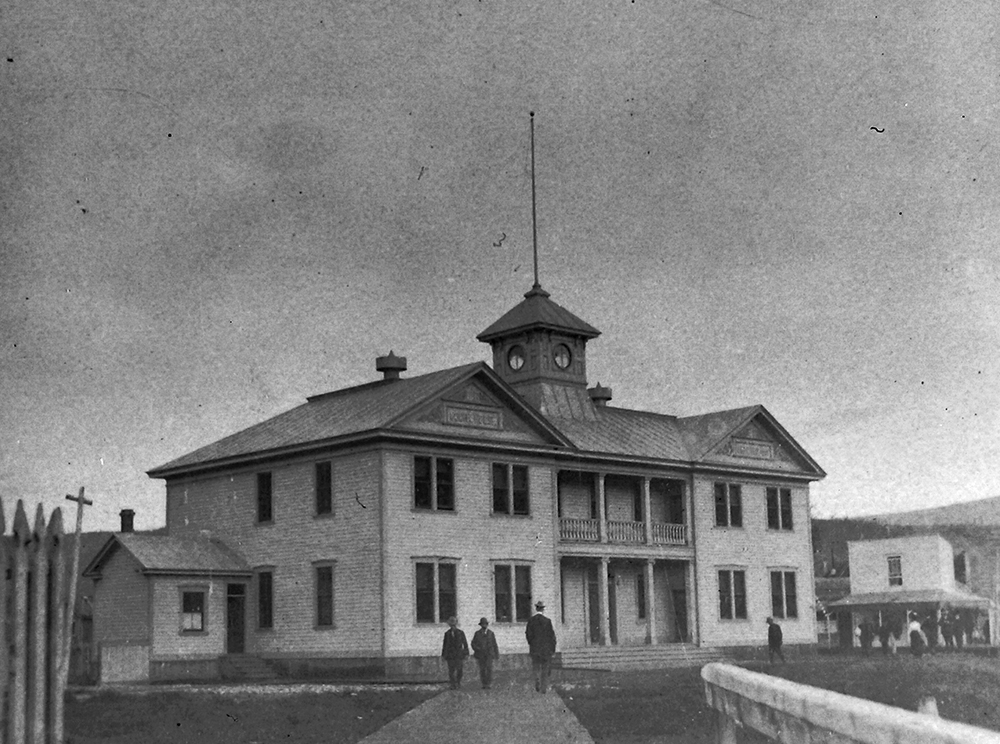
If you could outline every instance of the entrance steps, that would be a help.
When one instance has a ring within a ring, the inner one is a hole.
[[[268,662],[257,656],[242,654],[231,654],[220,657],[219,662],[219,671],[222,679],[232,681],[261,680],[269,680],[277,678],[277,673]]]
[[[698,666],[724,659],[726,654],[720,649],[699,647],[690,644],[672,643],[672,644],[637,646],[594,646],[562,650],[561,655],[561,668],[566,669],[583,669],[609,671],[616,671]]]

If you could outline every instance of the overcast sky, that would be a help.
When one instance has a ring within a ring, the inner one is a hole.
[[[519,2],[447,0],[33,2],[5,10],[0,30],[0,257],[0,497],[57,505],[83,485],[95,502],[86,527],[114,530],[121,507],[135,508],[138,529],[164,523],[164,486],[144,471],[305,401],[305,396],[378,379],[373,360],[391,349],[408,358],[410,376],[491,357],[475,336],[521,299],[532,283],[529,111],[535,110],[540,274],[551,298],[603,332],[589,347],[589,380],[614,388],[613,405],[684,415],[761,403],[830,474],[811,490],[815,515],[856,515],[917,508],[1000,495],[1000,305],[997,5],[980,1],[632,0]]]

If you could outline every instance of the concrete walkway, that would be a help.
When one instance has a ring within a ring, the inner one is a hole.
[[[558,742],[564,744],[593,744],[593,739],[553,689],[543,695],[535,691],[531,681],[523,679],[497,680],[491,690],[482,690],[476,674],[468,675],[468,666],[463,688],[457,691],[447,690],[389,723],[378,731],[362,740],[360,744],[513,744],[519,742]]]

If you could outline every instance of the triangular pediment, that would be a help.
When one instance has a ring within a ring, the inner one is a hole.
[[[503,441],[528,445],[569,445],[570,441],[490,371],[484,367],[479,373],[442,391],[393,423],[391,429],[425,433],[439,436],[480,439],[494,442]]]
[[[698,459],[699,463],[759,470],[766,470],[822,478],[825,472],[762,406],[750,409],[741,417],[735,418],[722,413],[715,417],[710,416],[704,421],[705,447]]]

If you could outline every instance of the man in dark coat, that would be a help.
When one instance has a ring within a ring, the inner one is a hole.
[[[494,661],[499,658],[499,652],[495,634],[488,627],[488,620],[484,617],[479,620],[480,629],[474,635],[471,645],[474,657],[477,662],[483,689],[490,689],[492,682]]]
[[[786,662],[782,650],[783,637],[780,625],[775,622],[772,617],[768,617],[766,621],[768,625],[768,642],[769,662],[774,664],[774,659],[776,655],[781,659],[782,663]]]
[[[537,602],[535,606],[536,614],[531,617],[527,623],[526,630],[526,635],[534,673],[536,690],[542,693],[547,692],[551,666],[551,661],[556,649],[556,637],[551,621],[543,614],[545,607],[544,602]]]
[[[469,647],[464,632],[457,627],[457,618],[453,616],[448,619],[449,629],[445,632],[443,641],[442,656],[447,662],[451,689],[458,689],[462,683],[464,661],[469,655]]]

